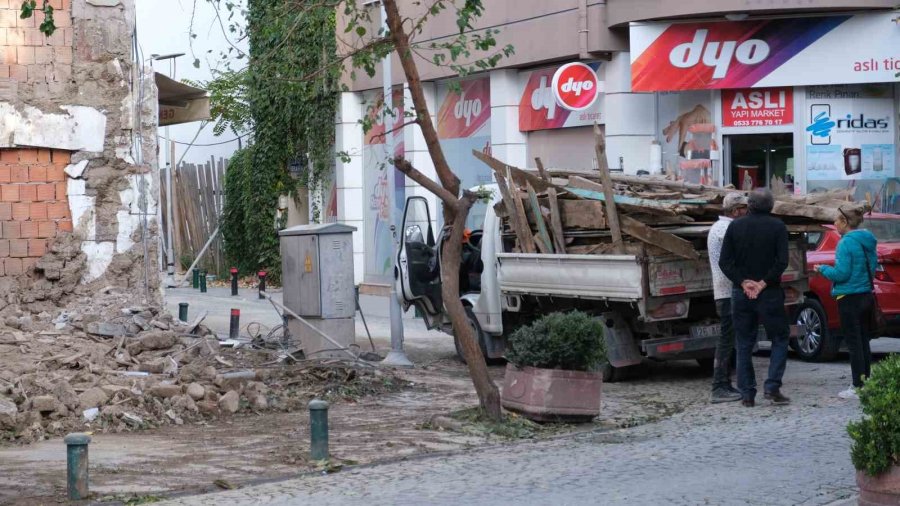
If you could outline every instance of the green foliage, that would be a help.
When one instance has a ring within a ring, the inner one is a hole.
[[[227,70],[223,72],[215,72],[215,78],[209,81],[193,81],[185,79],[184,82],[192,86],[207,90],[210,100],[211,121],[215,123],[214,134],[218,136],[222,134],[227,130],[238,136],[252,129],[253,123],[247,96],[248,91],[246,71]]]
[[[538,368],[586,371],[606,359],[603,322],[580,311],[565,312],[558,312],[545,315],[530,325],[518,329],[509,337],[506,355],[507,360],[520,367],[529,366]]]
[[[308,8],[297,10],[294,3],[251,0],[248,5],[247,16],[250,56],[248,66],[243,72],[225,71],[211,88],[214,110],[219,112],[217,127],[220,132],[249,125],[252,120],[253,144],[231,161],[226,179],[226,197],[223,219],[226,253],[230,261],[245,273],[266,269],[275,281],[280,279],[280,252],[277,232],[285,223],[275,223],[278,196],[296,191],[301,184],[313,190],[331,175],[334,162],[334,118],[336,114],[338,67],[323,70],[327,63],[335,59],[335,14],[332,9]],[[298,163],[307,168],[299,180],[288,175],[287,168],[290,163]]]
[[[849,423],[847,429],[852,441],[851,458],[856,469],[873,476],[883,473],[894,465],[900,465],[900,355],[893,355],[872,367],[872,375],[858,392],[864,416],[861,420]]]
[[[27,19],[31,17],[36,10],[44,14],[44,19],[39,26],[39,30],[48,37],[52,35],[56,29],[54,17],[54,10],[47,0],[43,0],[42,6],[38,9],[36,0],[23,0],[21,8],[20,18]]]

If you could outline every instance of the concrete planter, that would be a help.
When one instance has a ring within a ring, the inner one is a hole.
[[[536,421],[589,421],[600,414],[602,378],[600,373],[536,368],[532,367],[519,368],[512,364],[507,364],[501,397],[503,407]]]
[[[860,490],[860,494],[858,502],[859,506],[900,506],[900,466],[894,465],[887,471],[875,477],[870,476],[861,471],[857,471],[857,482]]]

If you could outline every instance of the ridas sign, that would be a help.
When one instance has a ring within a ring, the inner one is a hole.
[[[590,108],[596,101],[600,94],[600,82],[594,70],[586,64],[579,62],[573,62],[562,66],[555,72],[552,79],[551,88],[554,97],[560,106],[571,111],[580,111]]]

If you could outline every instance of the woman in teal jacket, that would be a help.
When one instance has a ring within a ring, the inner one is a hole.
[[[870,376],[871,356],[870,346],[865,321],[874,307],[874,288],[872,280],[878,263],[876,250],[877,240],[870,231],[857,228],[863,223],[863,213],[859,211],[846,211],[839,209],[840,214],[834,223],[836,230],[842,237],[837,247],[835,266],[817,265],[817,271],[833,283],[831,294],[837,301],[843,336],[849,350],[853,385],[838,395],[843,398],[857,398],[855,389],[862,386],[863,379]]]

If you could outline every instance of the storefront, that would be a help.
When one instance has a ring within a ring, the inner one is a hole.
[[[882,13],[726,22],[637,23],[630,26],[632,92],[656,92],[657,137],[662,149],[662,171],[687,179],[746,188],[774,185],[789,192],[802,193],[849,187],[856,188],[856,198],[877,200],[886,181],[894,177],[898,159],[898,77],[900,73],[900,27],[894,20],[898,13]],[[864,36],[866,43],[854,42]]]

